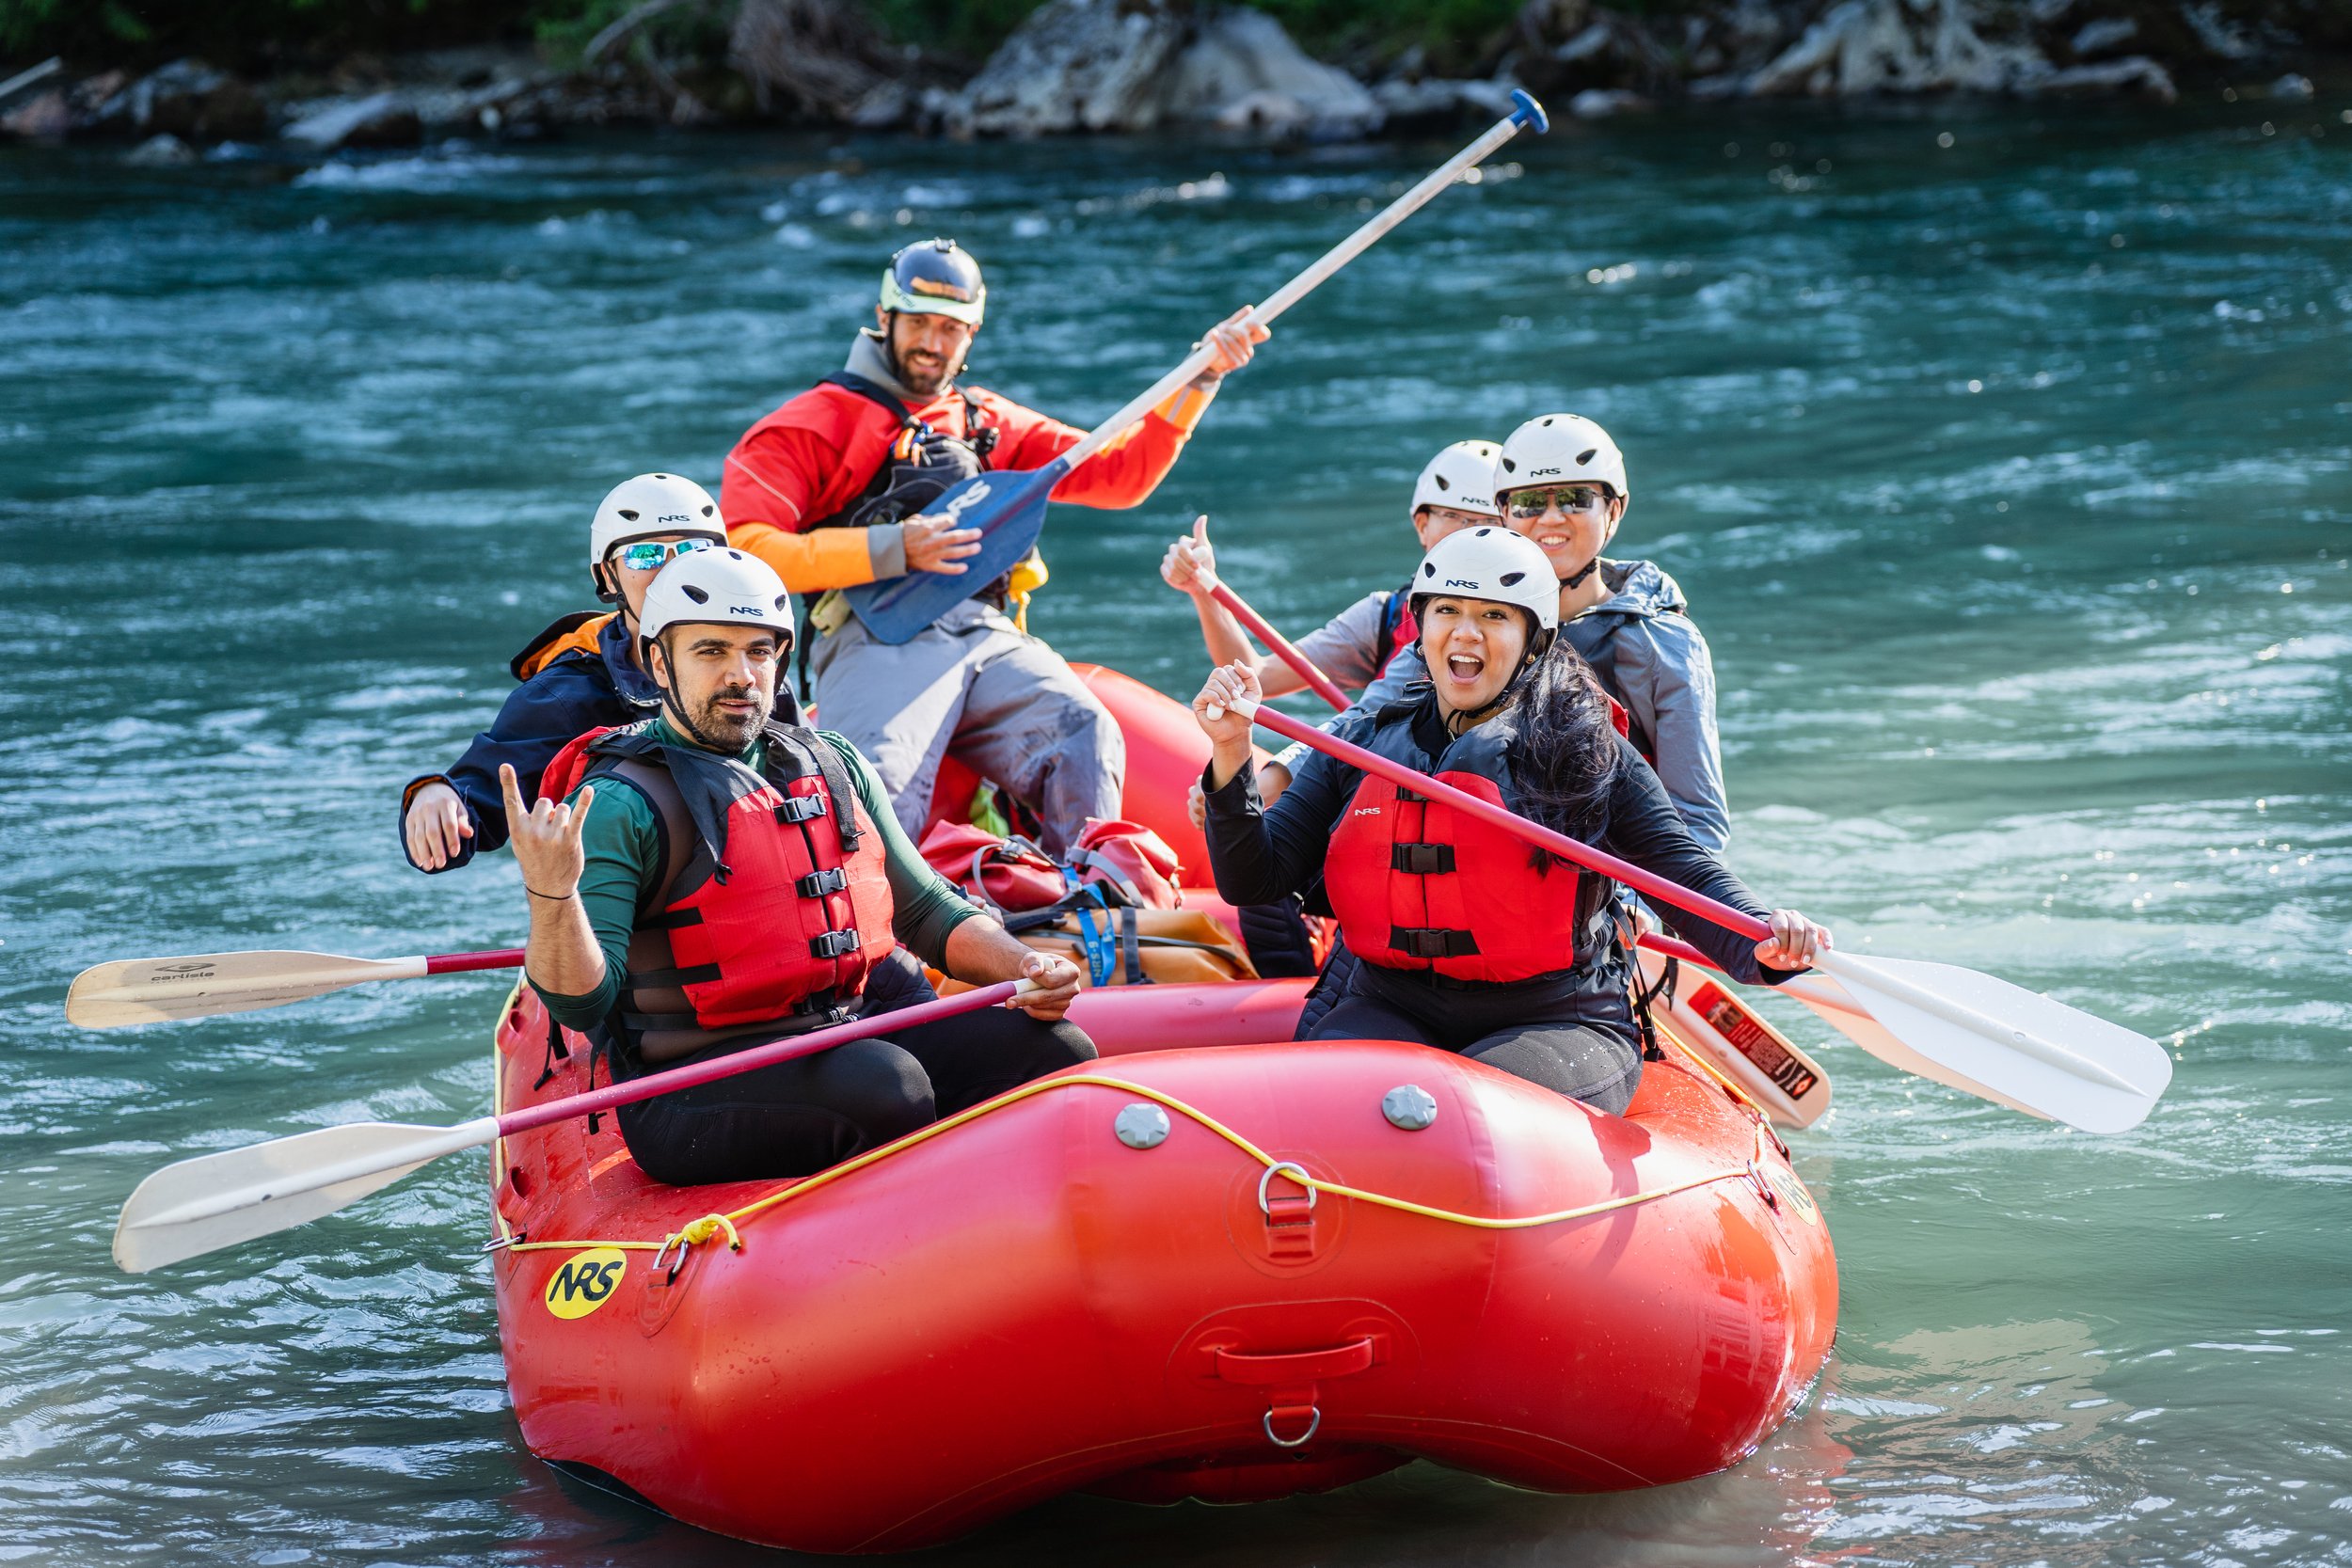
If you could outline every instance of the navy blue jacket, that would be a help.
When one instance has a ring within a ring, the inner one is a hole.
[[[498,770],[501,763],[514,766],[524,800],[535,800],[542,773],[564,744],[594,728],[629,724],[659,710],[660,691],[631,657],[622,617],[615,613],[599,631],[596,652],[568,650],[530,675],[507,699],[491,727],[478,736],[450,770],[412,779],[401,794],[400,819],[404,822],[409,800],[421,785],[439,781],[456,790],[475,829],[444,870],[468,863],[477,851],[495,850],[507,843],[509,832]],[[516,657],[517,671],[539,648],[579,626],[589,616],[580,613],[557,622]]]

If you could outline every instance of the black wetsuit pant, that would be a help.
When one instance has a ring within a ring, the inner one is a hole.
[[[623,1135],[639,1166],[656,1181],[680,1185],[803,1176],[819,1171],[1032,1079],[1097,1055],[1086,1034],[1066,1020],[1049,1024],[1001,1006],[908,1028],[623,1107],[617,1114]],[[870,974],[857,1010],[864,1016],[911,1006],[935,998],[918,961],[899,948]],[[660,1068],[623,1065],[620,1078],[642,1076]],[[703,1054],[723,1054],[758,1042],[730,1042]]]
[[[1343,989],[1300,1037],[1396,1039],[1418,1042],[1459,1053],[1613,1114],[1623,1114],[1638,1085],[1642,1067],[1642,1041],[1623,986],[1612,984],[1595,990],[1590,976],[1567,975],[1504,984],[1458,986],[1439,983],[1437,976],[1385,969],[1348,957],[1332,966],[1333,979],[1343,974]]]

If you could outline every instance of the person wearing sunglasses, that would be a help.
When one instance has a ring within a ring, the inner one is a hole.
[[[588,562],[596,596],[612,610],[568,613],[539,633],[509,664],[518,685],[491,724],[449,769],[411,779],[402,791],[400,819],[404,853],[415,868],[431,874],[463,865],[479,850],[495,850],[508,841],[508,822],[498,772],[501,764],[513,767],[528,799],[535,799],[541,773],[566,743],[591,729],[630,723],[658,710],[660,696],[638,659],[635,632],[646,588],[674,557],[725,545],[727,535],[719,507],[697,483],[671,473],[647,473],[626,481],[604,497],[592,520]]]
[[[1621,450],[1597,422],[1564,412],[1529,420],[1506,438],[1496,463],[1496,498],[1508,527],[1540,546],[1558,578],[1561,641],[1581,655],[1629,716],[1632,744],[1651,765],[1694,840],[1718,856],[1727,844],[1729,821],[1716,718],[1714,674],[1708,647],[1674,579],[1650,561],[1605,559],[1601,552],[1616,532],[1630,501],[1627,465]]]

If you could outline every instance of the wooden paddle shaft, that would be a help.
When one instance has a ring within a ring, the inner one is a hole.
[[[1212,596],[1242,623],[1247,629],[1307,683],[1311,689],[1337,711],[1345,711],[1351,705],[1340,688],[1310,659],[1217,578],[1205,574]]]
[[[1504,808],[1272,709],[1245,700],[1232,709],[1259,724],[1374,775],[1449,805],[1538,846],[1568,861],[1612,878],[1665,903],[1742,935],[1763,942],[1772,935],[1770,924],[1525,818]]]
[[[815,1053],[859,1039],[874,1037],[1004,1003],[1025,990],[1035,989],[1026,979],[1003,982],[909,1007],[868,1016],[803,1035],[723,1055],[506,1114],[496,1118],[497,1134],[508,1136],[583,1116],[587,1116]]]

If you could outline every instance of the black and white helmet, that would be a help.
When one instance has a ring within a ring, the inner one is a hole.
[[[905,246],[894,256],[883,276],[879,303],[885,312],[946,315],[979,328],[985,313],[986,290],[977,261],[952,239],[938,238]]]

